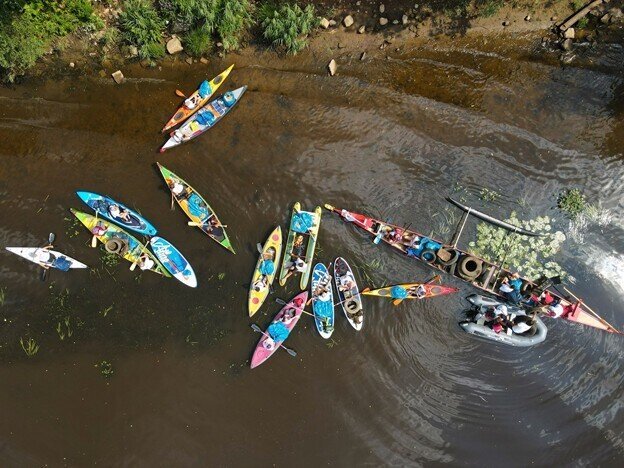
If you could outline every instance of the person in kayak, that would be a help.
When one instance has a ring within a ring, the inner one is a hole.
[[[506,299],[515,304],[519,303],[522,299],[521,289],[522,285],[522,281],[519,277],[519,274],[516,272],[511,275],[503,278],[499,291],[503,294]]]
[[[528,334],[531,329],[533,329],[536,323],[534,317],[530,316],[518,316],[514,321],[512,328],[513,333],[520,335]]]
[[[47,269],[51,266],[55,258],[53,254],[49,250],[53,248],[53,244],[49,244],[35,251],[33,258],[33,260],[39,264],[42,268]]]
[[[290,324],[296,317],[296,313],[294,308],[290,308],[286,310],[281,318],[281,322],[285,324],[286,325]]]
[[[195,93],[192,95],[184,101],[184,105],[187,109],[192,110],[196,108],[198,104],[201,100],[199,93],[195,94]]]
[[[130,220],[130,213],[125,209],[121,209],[120,205],[115,204],[111,204],[108,209],[108,211],[111,217],[115,219],[124,221],[125,222],[129,222]]]
[[[280,343],[286,340],[290,333],[290,329],[286,326],[282,320],[280,320],[269,325],[267,329],[267,336],[263,343],[263,347],[268,350],[272,350],[278,342]]]
[[[350,317],[352,321],[356,324],[361,324],[363,321],[363,312],[360,308],[355,314],[349,314]]]
[[[297,272],[302,273],[307,270],[307,264],[304,258],[304,236],[300,234],[295,237],[293,245],[291,256],[292,260],[288,262],[284,265],[287,270],[287,272],[284,278],[285,279],[289,278],[292,275]]]
[[[564,315],[565,309],[560,299],[556,298],[555,298],[549,306],[547,307],[546,312],[547,315],[553,318],[558,318]]]
[[[108,228],[105,224],[99,221],[95,224],[95,226],[91,229],[91,233],[95,236],[101,236],[105,234],[107,232]]]
[[[413,286],[408,289],[408,294],[410,297],[414,297],[418,299],[424,298],[427,293],[427,290],[423,284],[419,284],[418,286]]]
[[[147,252],[143,252],[140,256],[139,258],[138,265],[141,270],[150,270],[155,266],[155,262],[152,260]]]
[[[395,244],[402,243],[402,232],[395,228],[391,228],[389,227],[386,229],[388,229],[384,235],[384,239],[388,242],[392,244]]]
[[[265,276],[261,276],[258,280],[253,283],[252,288],[255,292],[261,292],[265,291],[268,287],[268,278]]]
[[[351,274],[347,274],[343,276],[340,279],[339,291],[343,292],[351,291],[351,290],[356,288],[357,286],[352,275]]]

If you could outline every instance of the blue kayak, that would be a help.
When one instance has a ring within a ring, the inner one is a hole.
[[[157,236],[150,239],[151,248],[158,259],[162,264],[171,274],[175,278],[187,286],[194,288],[197,286],[197,281],[196,276],[190,264],[174,245],[163,238]]]
[[[105,218],[118,224],[123,227],[147,236],[154,236],[157,232],[156,228],[144,218],[135,211],[120,203],[106,196],[100,195],[96,193],[85,191],[77,191],[76,194],[80,197],[83,202],[96,212],[98,216]]]
[[[312,273],[311,288],[312,306],[314,314],[315,323],[317,330],[322,337],[326,339],[330,338],[334,329],[334,311],[333,294],[331,277],[326,266],[321,263],[317,263],[314,267]]]

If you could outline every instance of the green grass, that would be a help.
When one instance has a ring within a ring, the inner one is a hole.
[[[101,375],[107,379],[108,379],[113,376],[114,372],[114,370],[112,364],[108,361],[104,360],[100,362],[101,363],[95,365],[95,367],[99,367]]]
[[[576,188],[572,189],[566,189],[560,193],[557,199],[557,207],[570,218],[574,219],[583,212],[587,210],[588,206],[585,196],[579,189]]]
[[[125,43],[136,46],[139,50],[139,56],[143,59],[153,61],[164,56],[165,52],[164,46],[162,42],[162,35],[165,28],[165,23],[149,0],[128,0],[124,2],[124,9],[119,17],[119,24],[122,38]]]
[[[318,25],[319,19],[315,13],[315,9],[313,5],[307,5],[304,9],[296,4],[283,4],[279,6],[269,3],[263,5],[259,10],[259,22],[262,29],[264,38],[268,40],[274,48],[285,50],[288,53],[295,54],[303,49],[307,46],[307,35]]]
[[[3,306],[5,302],[6,298],[6,288],[2,287],[4,288],[0,288],[0,306]]]
[[[504,0],[482,0],[475,3],[478,12],[480,16],[485,17],[490,17],[495,15],[504,5]]]
[[[223,45],[224,50],[228,51],[240,49],[241,40],[248,26],[252,24],[251,7],[249,0],[221,0],[219,9],[215,19],[214,27]]]
[[[212,41],[212,35],[208,28],[201,26],[193,29],[183,37],[183,44],[186,52],[195,57],[199,57],[207,53],[211,50],[213,44]]]
[[[20,338],[20,344],[23,350],[28,357],[32,357],[37,354],[39,350],[39,346],[33,338],[29,338],[25,343],[23,339],[24,338]]]

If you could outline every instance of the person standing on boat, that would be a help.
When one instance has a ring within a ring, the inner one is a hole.
[[[511,275],[504,278],[499,289],[506,299],[513,303],[519,303],[522,299],[521,289],[522,287],[522,281],[519,276],[520,275],[516,272]]]

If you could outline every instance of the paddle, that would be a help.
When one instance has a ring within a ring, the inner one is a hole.
[[[613,330],[617,334],[624,334],[618,330],[605,320],[601,317],[592,309],[588,305],[583,303],[582,299],[573,294],[569,289],[564,286],[562,288],[576,300],[580,303],[582,303],[585,308],[598,320],[604,325],[608,327]]]
[[[148,243],[144,244],[139,255],[136,260],[132,263],[129,269],[131,270],[129,271],[134,271],[136,268],[138,262],[145,251],[146,247],[147,249],[147,244]]]
[[[175,198],[173,192],[171,192],[171,203],[170,210],[173,211],[175,209],[174,204],[174,200]]]
[[[201,227],[207,224],[202,222],[201,223],[197,222],[189,221],[187,223],[188,226],[194,226]],[[218,227],[226,228],[229,226],[225,225],[219,225]]]
[[[95,248],[97,245],[97,235],[93,234],[91,241],[91,248]],[[96,209],[95,212],[95,221],[94,228],[97,227],[99,210]]]
[[[183,98],[186,98],[186,96],[181,90],[177,89],[176,88],[175,93],[176,95]]]
[[[435,274],[431,279],[424,283],[423,284],[423,285],[427,285],[433,282],[433,281],[440,280],[440,275]],[[394,306],[398,306],[404,299],[396,299],[392,301]]]
[[[281,343],[280,342],[279,347],[283,348],[288,354],[294,357],[298,356],[297,355],[296,351],[292,349],[287,347]],[[253,323],[250,325],[253,330],[262,334],[265,336],[269,337],[269,335],[260,329],[256,324]]]
[[[43,270],[40,277],[41,281],[43,282],[46,280],[49,268],[48,266],[44,266],[42,265]],[[46,245],[41,248],[49,247],[47,246],[52,247],[52,245],[55,239],[55,234],[51,232],[52,233],[49,233],[48,241],[47,245]]]

